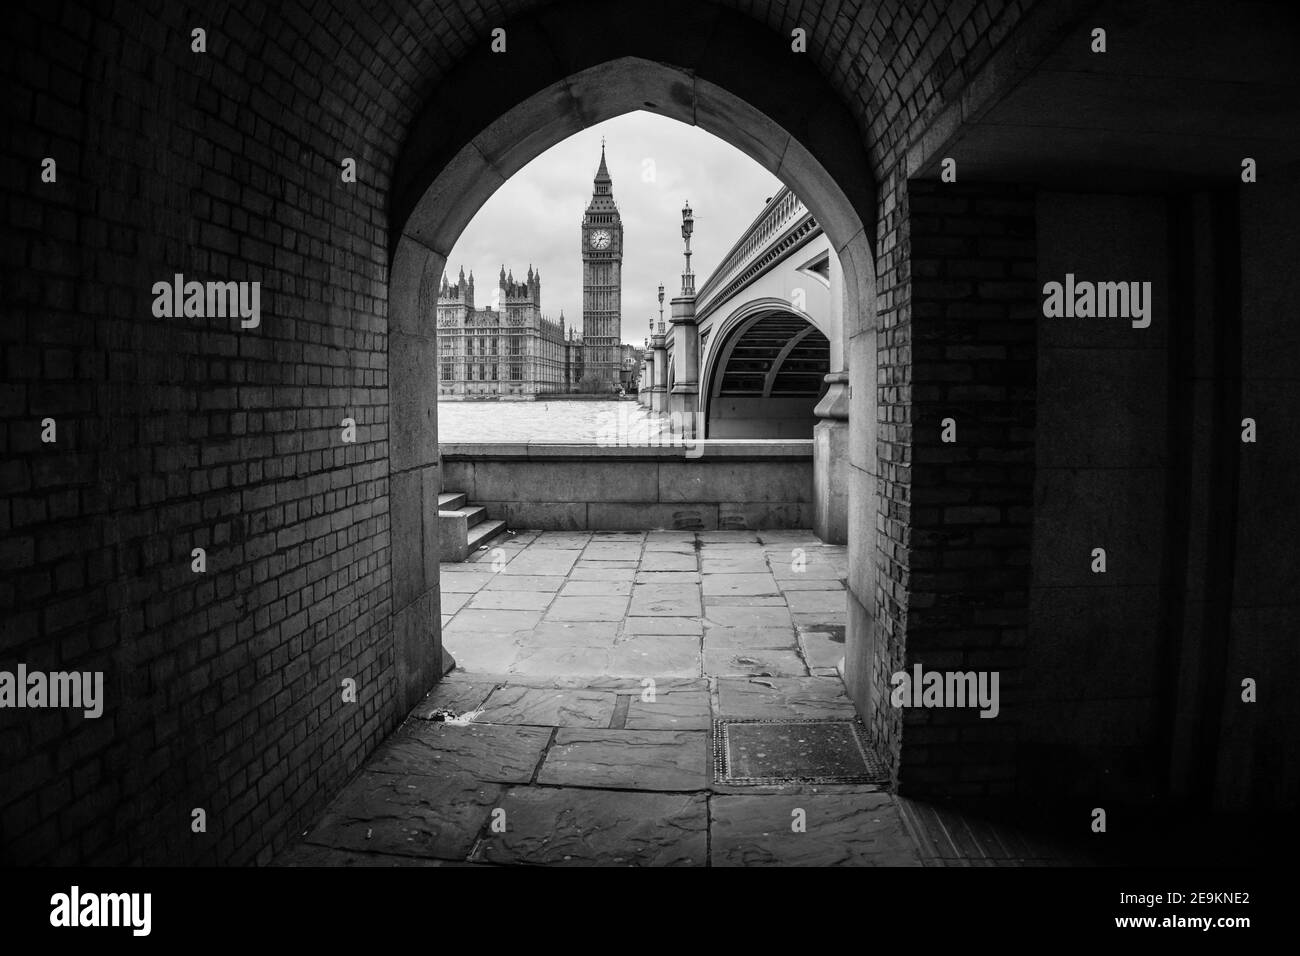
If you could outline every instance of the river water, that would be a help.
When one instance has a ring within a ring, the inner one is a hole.
[[[629,401],[561,401],[486,402],[460,401],[438,403],[438,437],[440,443],[533,442],[587,443],[605,445],[660,444],[669,441],[669,418],[651,416],[635,402]]]

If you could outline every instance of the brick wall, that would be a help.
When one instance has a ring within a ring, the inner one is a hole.
[[[8,40],[23,50],[7,63],[4,217],[5,314],[0,330],[4,368],[2,666],[104,671],[106,706],[98,720],[61,710],[4,711],[0,718],[0,857],[7,862],[242,862],[268,859],[273,847],[394,727],[389,571],[386,295],[382,225],[383,173],[365,165],[365,151],[364,120],[309,112],[329,45],[291,6],[283,13],[123,4],[107,19],[71,3],[10,11]],[[261,280],[262,326],[244,332],[231,319],[153,318],[151,285],[178,272],[190,279]],[[361,157],[362,183],[344,189],[337,173],[340,152]],[[190,52],[191,27],[208,29],[208,54]],[[344,704],[339,686],[345,676],[358,681],[358,704]],[[57,183],[41,184],[39,162],[57,158]],[[57,443],[39,442],[40,421],[57,420]],[[207,549],[207,573],[190,571],[194,547]],[[358,423],[355,445],[340,441],[344,416]],[[191,832],[191,809],[206,810],[207,833]]]
[[[998,671],[1002,709],[997,719],[979,719],[977,710],[897,709],[884,694],[875,699],[871,723],[896,748],[905,741],[896,775],[905,791],[961,795],[985,795],[1010,790],[1014,780],[1016,708],[1013,704],[1027,627],[1034,449],[1036,291],[1033,194],[1023,188],[990,184],[966,185],[914,181],[892,193],[894,209],[881,226],[892,249],[882,252],[882,290],[879,469],[882,496],[875,680],[888,688],[891,674],[921,664],[925,670]],[[941,441],[942,421],[955,419],[956,442]]]

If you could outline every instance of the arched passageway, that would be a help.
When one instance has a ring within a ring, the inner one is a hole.
[[[425,323],[450,244],[485,196],[542,149],[606,116],[643,108],[713,131],[796,189],[831,239],[844,282],[823,419],[849,423],[825,442],[847,467],[849,621],[845,678],[864,717],[893,750],[902,786],[981,796],[1073,788],[1071,796],[1176,794],[1245,810],[1295,806],[1298,766],[1282,745],[1297,698],[1266,690],[1247,704],[1237,682],[1283,672],[1294,660],[1294,448],[1295,370],[1285,304],[1295,301],[1296,142],[1278,134],[1293,109],[1295,13],[1285,5],[1149,4],[1112,22],[1112,53],[1091,53],[1094,3],[819,3],[395,0],[203,5],[124,3],[21,4],[0,37],[11,148],[4,295],[3,642],[7,660],[104,675],[102,719],[50,707],[0,713],[0,857],[16,863],[266,863],[398,726],[438,675],[436,335]],[[1008,674],[996,722],[969,712],[895,709],[877,693],[894,673],[938,657]],[[1155,283],[1149,326],[1041,320],[1041,284],[1071,275]],[[183,272],[185,280],[261,284],[260,314],[249,328],[223,314],[158,316],[149,290]],[[1174,81],[1190,109],[1161,111]],[[1095,547],[1110,552],[1104,577],[1088,565]],[[943,159],[958,160],[959,182],[939,181]],[[190,829],[193,808],[207,810],[207,833]]]

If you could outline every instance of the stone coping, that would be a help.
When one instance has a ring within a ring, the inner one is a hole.
[[[592,443],[529,442],[448,443],[439,445],[442,459],[490,460],[495,459],[566,460],[604,459],[609,460],[672,460],[699,461],[704,459],[757,460],[812,460],[814,440],[751,440],[721,439],[695,441],[688,444],[666,445],[604,445]]]

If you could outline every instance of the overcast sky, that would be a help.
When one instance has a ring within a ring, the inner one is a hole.
[[[542,272],[542,313],[556,320],[563,309],[567,324],[581,326],[581,279],[580,224],[591,195],[604,135],[614,195],[624,226],[622,341],[640,344],[648,332],[648,319],[658,315],[657,286],[665,285],[665,318],[670,314],[669,300],[679,292],[682,267],[681,208],[688,199],[696,218],[692,263],[699,287],[781,184],[776,178],[738,150],[698,128],[640,110],[603,122],[559,143],[524,167],[492,196],[462,233],[446,266],[452,281],[461,267],[475,275],[477,308],[489,307],[502,263],[519,281],[531,265]]]

